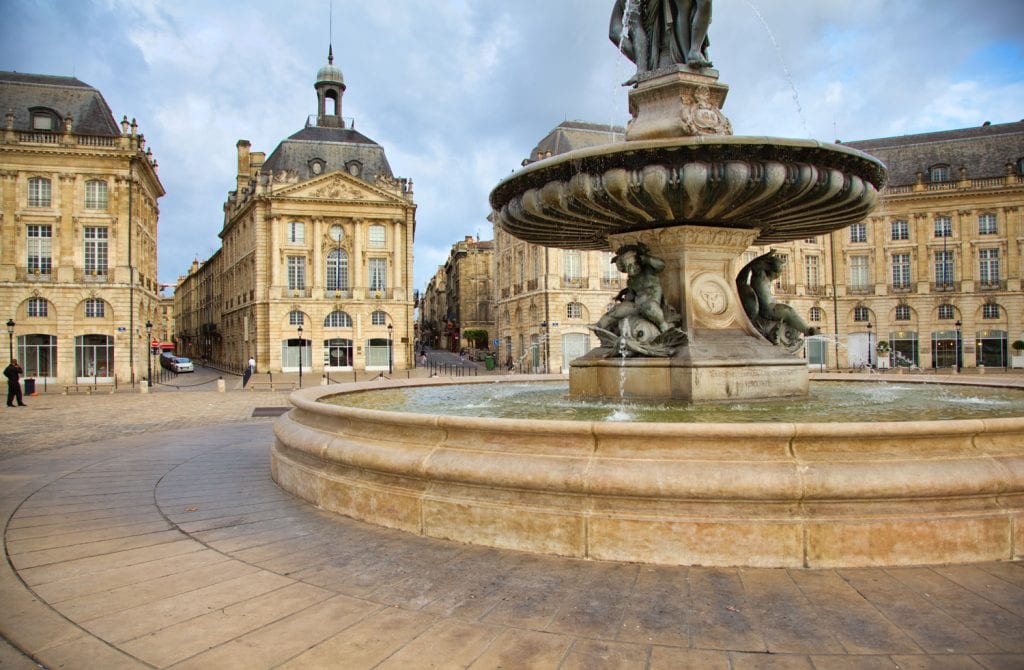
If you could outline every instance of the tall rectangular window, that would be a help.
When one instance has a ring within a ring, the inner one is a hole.
[[[48,275],[52,272],[52,225],[27,225],[27,260],[26,265],[28,272],[35,274]]]
[[[287,256],[287,266],[288,290],[303,290],[305,287],[305,256]]]
[[[582,276],[582,259],[581,252],[577,250],[565,250],[563,253],[563,275],[567,283],[570,285],[576,286],[580,284]]]
[[[979,276],[980,282],[984,285],[996,285],[999,281],[999,254],[998,249],[979,249]]]
[[[386,291],[387,287],[387,260],[382,258],[372,258],[368,260],[369,288],[372,291]]]
[[[100,275],[106,275],[108,266],[108,229],[104,227],[84,227],[84,269],[87,274]]]
[[[815,290],[820,288],[820,277],[819,256],[808,255],[804,257],[805,265],[805,269],[806,285],[808,289]]]
[[[784,253],[777,253],[776,255],[782,266],[782,271],[779,276],[773,283],[773,289],[784,292],[790,290],[792,285],[792,271],[789,262],[789,255]]]
[[[894,287],[901,288],[909,288],[910,284],[910,254],[893,254],[892,259],[892,283]]]
[[[867,241],[867,227],[866,223],[862,222],[860,223],[856,223],[850,226],[850,243],[862,243]]]
[[[954,251],[946,250],[948,251],[935,251],[935,282],[937,286],[952,286],[954,279]]]
[[[371,225],[368,230],[368,248],[384,248],[386,245],[386,240],[385,227],[382,225]]]
[[[979,216],[979,235],[997,234],[997,221],[995,213],[985,213],[980,215]]]
[[[952,229],[950,217],[944,216],[937,216],[934,221],[935,227],[935,238],[947,238],[952,237]]]
[[[37,177],[28,179],[28,207],[51,207],[51,181],[46,178]]]
[[[859,290],[866,290],[869,286],[869,257],[863,255],[859,256],[850,256],[850,283],[852,289]]]
[[[909,239],[909,223],[905,220],[896,220],[891,223],[891,239],[894,241],[903,241]]]
[[[106,210],[108,206],[108,186],[106,181],[98,180],[91,180],[86,182],[86,190],[85,205],[86,209],[99,210]]]

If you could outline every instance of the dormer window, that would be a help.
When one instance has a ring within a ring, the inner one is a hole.
[[[309,167],[311,174],[315,176],[324,173],[326,169],[326,162],[321,159],[317,158],[309,161]]]
[[[950,166],[947,164],[938,164],[940,165],[935,165],[929,168],[929,179],[931,183],[946,182],[950,180]]]
[[[346,169],[352,176],[359,177],[362,171],[362,166],[360,162],[356,161],[351,161],[345,164]]]
[[[35,108],[30,110],[31,124],[33,130],[40,131],[52,131],[59,127],[59,117],[51,110],[43,108]]]

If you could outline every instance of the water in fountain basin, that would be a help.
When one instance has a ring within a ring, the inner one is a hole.
[[[472,384],[375,390],[331,396],[323,401],[346,406],[416,413],[501,418],[597,421],[680,422],[704,423],[733,422],[840,422],[938,420],[1021,416],[1024,412],[1024,392],[1012,389],[895,382],[880,384],[872,382],[814,382],[808,397],[751,402],[689,405],[674,403],[627,403],[569,399],[565,383],[531,383],[498,382],[491,384]]]

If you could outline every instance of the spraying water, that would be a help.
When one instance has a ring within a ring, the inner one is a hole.
[[[799,97],[793,78],[786,62],[782,54],[781,48],[774,34],[758,8],[749,0],[744,0],[763,26],[773,45],[791,90],[794,103],[804,131],[808,138],[812,137],[805,119]]]

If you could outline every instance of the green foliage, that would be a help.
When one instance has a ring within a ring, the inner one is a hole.
[[[488,333],[486,330],[478,329],[470,329],[462,331],[462,335],[470,344],[470,346],[478,348],[487,348],[488,338]]]
[[[1024,350],[1024,340],[1015,340],[1011,345],[1014,350],[1018,352]]]

